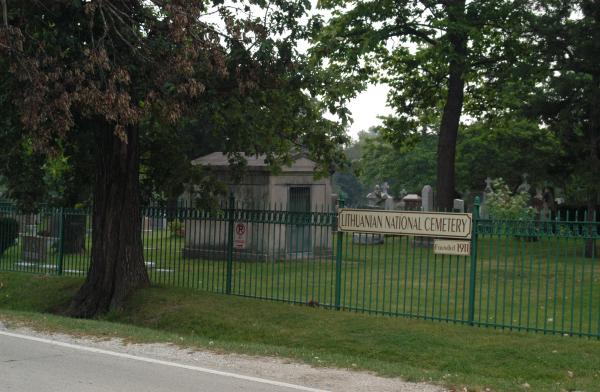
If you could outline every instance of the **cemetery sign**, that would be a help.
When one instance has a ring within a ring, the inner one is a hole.
[[[439,239],[434,239],[433,249],[435,254],[457,255],[460,256],[470,256],[471,241],[462,241]]]
[[[459,239],[470,239],[472,228],[472,215],[468,213],[443,213],[383,210],[352,209],[341,208],[338,212],[338,230],[348,232],[370,233],[404,235],[412,235],[426,237],[452,238]]]

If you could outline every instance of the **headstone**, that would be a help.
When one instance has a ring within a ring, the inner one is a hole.
[[[523,173],[522,178],[523,178],[523,182],[521,183],[517,189],[517,193],[529,193],[531,187],[529,183],[528,185],[527,179],[528,175],[527,173]]]
[[[485,181],[486,185],[485,189],[484,190],[484,194],[487,193],[493,193],[493,189],[492,186],[493,180],[489,177],[487,177]]]
[[[381,186],[376,183],[374,191],[366,195],[367,205],[369,208],[384,209],[394,209],[394,204],[393,197],[388,193],[389,189],[389,184],[386,182]],[[353,244],[364,244],[368,245],[373,244],[380,244],[384,243],[384,236],[381,234],[357,233],[353,233]]]
[[[52,246],[57,242],[57,238],[26,234],[21,236],[22,248],[22,260],[26,262],[37,262],[45,260],[49,254]]]
[[[358,233],[357,233],[353,233],[353,243],[356,244],[368,245],[383,244],[384,242],[384,236],[381,234]]]
[[[423,211],[433,211],[434,207],[433,200],[433,190],[431,186],[430,185],[426,185],[422,188],[421,197],[421,207]]]
[[[377,183],[373,192],[368,193],[366,197],[367,201],[367,206],[370,207],[377,207],[378,202],[381,200],[381,191],[380,187]]]
[[[408,194],[401,200],[403,200],[405,204],[405,208],[408,210],[417,210],[417,211],[421,209],[422,201],[421,197],[419,195],[415,194]]]
[[[63,221],[64,229],[64,236],[63,251],[68,254],[73,254],[85,251],[86,225],[87,216],[83,213],[77,214],[66,214]]]
[[[406,208],[406,204],[403,199],[400,199],[399,201],[395,203],[395,205],[394,209],[397,210],[405,210]]]
[[[543,206],[541,215],[540,219],[546,221],[551,220],[552,216],[552,212],[554,212],[556,208],[555,205],[555,201],[554,196],[552,191],[549,187],[545,187],[542,195],[543,199]]]
[[[493,192],[492,184],[493,180],[489,177],[487,177],[485,181],[486,185],[486,186],[483,193],[481,202],[480,207],[480,212],[479,214],[480,218],[484,219],[488,219],[489,215],[487,207],[487,202],[489,197]]]
[[[453,202],[453,212],[464,212],[464,200],[460,199],[454,199]]]
[[[152,231],[152,223],[150,218],[146,216],[144,216],[142,224],[142,230],[145,231]]]
[[[85,249],[86,223],[86,215],[83,213],[62,213],[57,213],[49,216],[48,223],[48,227],[47,231],[50,237],[61,238],[61,221],[62,219],[63,241],[63,252],[67,254],[73,254],[83,252]]]
[[[386,199],[391,198],[391,195],[389,193],[389,184],[386,182],[384,182],[381,187],[381,197],[382,199]]]
[[[420,209],[424,212],[430,212],[434,210],[433,205],[433,188],[429,185],[425,185],[422,189],[420,201]],[[413,245],[419,247],[431,247],[433,243],[433,239],[426,237],[414,237]],[[415,199],[415,210],[416,206],[417,199]]]
[[[37,225],[39,220],[37,214],[26,214],[24,218],[24,222],[22,227],[24,228],[23,232],[28,234],[37,235],[37,231],[38,229]]]
[[[395,208],[395,204],[394,199],[390,197],[391,198],[389,198],[385,200],[384,209],[389,210],[394,210]]]
[[[19,233],[24,234],[37,235],[37,214],[21,214],[16,217],[19,224]]]
[[[382,187],[382,193],[381,197],[382,197],[384,201],[384,206],[383,204],[384,209],[388,210],[392,210],[395,209],[395,205],[393,196],[389,194],[389,186],[387,182],[384,182],[383,186]]]
[[[153,217],[151,218],[150,227],[152,230],[162,230],[166,229],[167,225],[167,221],[166,217],[162,217],[160,216],[158,217]]]
[[[369,193],[366,197],[367,201],[367,206],[371,208],[394,209],[393,196],[389,194],[389,186],[387,182],[384,182],[381,186],[376,183],[374,191]]]
[[[535,196],[531,199],[531,206],[535,209],[536,213],[536,219],[541,221],[542,217],[542,212],[544,205],[544,203],[542,191],[540,188],[536,188],[536,192]]]

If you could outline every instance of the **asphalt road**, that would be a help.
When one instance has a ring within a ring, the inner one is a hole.
[[[53,342],[42,339],[7,333],[0,331],[0,391],[5,392],[98,392],[102,391],[145,392],[185,392],[236,391],[259,392],[269,392],[318,391],[310,388],[257,378],[247,375],[241,375],[150,358],[142,357],[63,343]]]

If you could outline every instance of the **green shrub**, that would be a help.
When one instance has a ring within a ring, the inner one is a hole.
[[[490,217],[500,220],[534,220],[536,213],[535,209],[529,206],[530,195],[526,192],[511,194],[509,187],[501,177],[493,181],[493,193],[486,195],[486,206],[488,209]]]
[[[185,233],[184,227],[183,223],[179,220],[173,220],[168,223],[168,229],[172,237],[184,237]]]
[[[4,217],[0,217],[0,257],[5,251],[5,250],[14,245],[16,239],[18,235],[18,222],[14,218]]]

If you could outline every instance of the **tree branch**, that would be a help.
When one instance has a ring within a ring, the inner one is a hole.
[[[420,39],[434,46],[438,44],[438,41],[428,35],[424,32],[416,29],[411,26],[405,25],[401,26],[398,26],[400,32]]]

